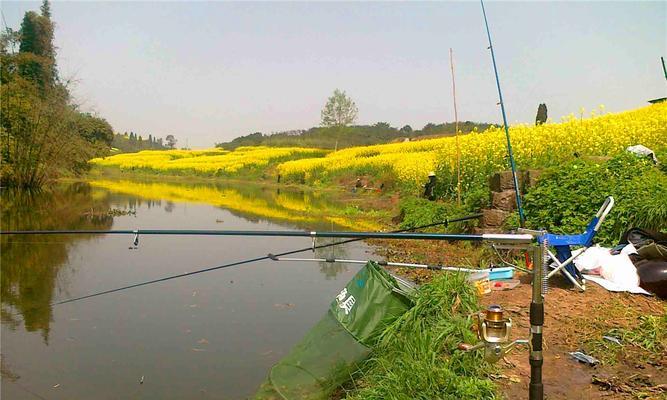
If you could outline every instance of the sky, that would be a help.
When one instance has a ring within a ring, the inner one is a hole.
[[[181,145],[200,148],[257,131],[268,133],[317,126],[327,97],[337,88],[346,91],[359,107],[358,124],[372,124],[382,121],[398,127],[408,124],[417,130],[429,122],[454,121],[449,49],[453,48],[459,120],[502,123],[492,64],[479,2],[307,2],[86,2],[53,2],[52,7],[60,75],[75,81],[73,93],[83,109],[107,118],[117,132],[132,131],[146,136],[174,134]],[[608,113],[646,106],[649,99],[667,96],[667,85],[660,63],[660,56],[667,56],[667,2],[487,2],[486,6],[509,123],[534,123],[538,103],[546,103],[552,120],[582,109],[591,110],[603,104]],[[0,8],[8,26],[17,28],[26,10],[39,10],[39,2],[2,2]]]

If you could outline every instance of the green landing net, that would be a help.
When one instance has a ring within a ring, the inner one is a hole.
[[[387,272],[374,262],[369,261],[334,299],[325,315],[285,357],[272,367],[267,380],[260,388],[255,397],[256,400],[328,399],[332,393],[344,383],[350,379],[351,375],[370,354],[379,336],[386,327],[411,308],[413,304],[410,295],[410,288],[401,285]]]

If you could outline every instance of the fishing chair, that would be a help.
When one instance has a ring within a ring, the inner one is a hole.
[[[603,204],[582,234],[569,235],[545,234],[538,237],[538,242],[541,243],[546,239],[548,246],[554,248],[556,252],[555,256],[549,248],[548,253],[548,266],[553,269],[547,274],[547,279],[560,272],[571,282],[578,288],[583,291],[585,290],[585,281],[582,275],[575,266],[573,261],[587,249],[591,246],[594,238],[607,215],[614,206],[614,200],[612,196],[606,198]],[[572,250],[572,246],[580,246],[577,250]]]

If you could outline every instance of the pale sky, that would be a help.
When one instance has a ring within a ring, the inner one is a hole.
[[[77,79],[75,95],[84,108],[101,114],[120,132],[133,130],[144,136],[174,134],[182,146],[205,147],[256,131],[269,132],[318,126],[322,106],[336,87],[346,91],[358,105],[360,124],[384,121],[399,127],[409,123],[416,130],[428,122],[453,121],[449,48],[454,49],[459,119],[500,123],[501,119],[490,55],[479,2],[380,3],[374,2],[335,3],[163,2],[53,2],[52,9],[61,75]],[[658,58],[667,55],[667,2],[490,2],[486,4],[509,122],[533,122],[539,102],[547,103],[550,118],[557,120],[564,115],[603,104],[611,112],[641,107],[650,99],[667,96],[667,85]],[[18,28],[24,11],[39,9],[39,2],[2,2],[1,9],[9,27]]]

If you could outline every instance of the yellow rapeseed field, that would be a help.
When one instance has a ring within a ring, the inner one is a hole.
[[[220,149],[198,150],[147,150],[134,153],[127,153],[90,160],[93,165],[119,168],[124,171],[141,171],[170,174],[193,174],[209,176],[232,176],[244,171],[264,169],[268,166],[279,162],[307,157],[321,157],[328,152],[321,149],[299,148],[239,147],[233,151],[228,151]]]
[[[642,144],[648,147],[658,147],[667,145],[667,104],[663,103],[616,114],[601,114],[603,107],[586,119],[578,119],[572,115],[567,117],[560,123],[550,123],[539,126],[518,125],[509,128],[516,160],[519,168],[547,167],[555,165],[576,156],[605,156],[617,153],[631,145]],[[343,173],[378,176],[389,173],[400,183],[406,186],[414,187],[424,182],[429,172],[437,169],[443,179],[450,180],[456,171],[456,137],[447,137],[435,139],[351,148],[332,153],[322,158],[309,158],[285,162],[278,166],[278,172],[288,180],[307,182],[325,180],[333,175]],[[462,172],[465,181],[485,179],[490,173],[508,168],[505,134],[501,127],[459,136]]]
[[[95,159],[90,162],[100,166],[116,167],[126,171],[144,171],[153,173],[234,177],[261,174],[267,176],[279,174],[284,181],[307,183],[325,182],[338,175],[362,176],[369,175],[381,180],[389,179],[406,188],[415,188],[424,182],[430,171],[437,171],[440,181],[451,187],[456,181],[456,137],[434,139],[350,148],[335,152],[311,148],[240,147],[233,151],[218,149],[188,151],[184,150],[144,151]],[[559,123],[548,123],[540,126],[518,125],[509,128],[518,168],[541,168],[553,166],[578,156],[611,156],[631,145],[642,144],[648,147],[662,147],[667,145],[667,102],[616,114],[604,113],[603,107],[591,113],[590,118],[585,119],[571,115]],[[463,190],[486,179],[491,173],[508,168],[505,134],[501,127],[459,136]]]

